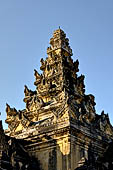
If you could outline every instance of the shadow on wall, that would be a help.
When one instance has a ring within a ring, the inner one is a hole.
[[[0,170],[41,170],[40,168],[40,164],[38,160],[36,158],[32,157],[29,156],[29,155],[22,146],[22,142],[23,144],[24,142],[23,140],[19,140],[12,138],[10,138],[8,137],[7,150],[6,149],[2,150],[2,155],[0,161]]]
[[[78,168],[74,169],[77,170],[100,170],[98,168],[97,161],[98,155],[95,154],[92,144],[90,144],[88,150],[88,159],[87,159],[83,157],[82,158],[79,162],[78,164]],[[101,170],[103,170],[102,168]]]
[[[11,147],[10,153],[9,153],[11,160],[10,160],[14,170],[41,170],[40,168],[40,164],[38,160],[36,158],[32,157],[31,158],[25,149],[24,149],[22,145],[24,141],[18,140],[13,139],[13,141]]]
[[[85,159],[84,164],[74,170],[113,170],[113,142],[111,142],[108,147],[106,151],[105,152],[102,157],[98,157],[96,160],[96,158],[92,151],[91,146],[89,147],[88,154],[88,160],[86,160]]]

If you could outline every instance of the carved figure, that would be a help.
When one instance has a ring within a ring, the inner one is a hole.
[[[79,61],[77,60],[73,63],[74,67],[74,71],[77,72],[79,72],[79,67],[78,69],[79,65]]]
[[[36,69],[34,69],[34,73],[36,80],[39,79],[41,79],[41,75],[38,73]]]
[[[15,116],[17,114],[17,110],[15,108],[11,108],[6,102],[6,111],[7,115],[11,115]]]
[[[91,95],[85,95],[85,96],[82,102],[81,106],[81,110],[79,109],[81,111],[80,115],[79,120],[82,121],[89,123],[92,123],[95,119],[96,116],[95,109],[94,105],[95,107],[94,96],[90,94]]]
[[[33,95],[30,99],[26,100],[26,107],[28,110],[28,111],[32,110],[36,110],[39,109],[44,106],[44,102],[42,98],[37,96],[38,95]]]
[[[36,95],[36,91],[29,90],[27,86],[25,84],[24,89],[24,91],[25,97],[34,95],[35,93]]]
[[[45,63],[43,58],[42,57],[40,61],[42,66],[43,65],[45,64]]]
[[[7,118],[5,122],[8,123],[8,126],[11,131],[12,131],[18,126],[19,120],[19,115],[16,109],[15,108],[11,108],[8,104],[6,104],[6,108]]]
[[[104,111],[104,109],[101,113],[101,116],[99,120],[99,125],[101,130],[104,131],[105,131],[105,129],[108,123],[109,125],[110,123],[108,114],[105,114]]]
[[[77,87],[78,91],[82,96],[84,94],[85,90],[84,80],[85,76],[83,75],[82,75],[78,77],[77,80]]]

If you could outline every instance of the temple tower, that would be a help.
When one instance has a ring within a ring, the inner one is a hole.
[[[108,115],[102,111],[101,115],[98,115],[95,110],[95,97],[91,94],[87,95],[85,94],[84,75],[78,76],[77,73],[79,70],[79,64],[78,60],[73,61],[72,57],[72,51],[69,45],[69,40],[63,30],[59,29],[53,32],[53,36],[50,40],[50,47],[47,48],[47,54],[48,56],[45,60],[41,58],[41,66],[42,74],[39,74],[36,69],[34,73],[36,79],[34,83],[36,87],[36,91],[31,91],[26,85],[24,90],[25,96],[24,101],[26,104],[26,109],[17,111],[15,108],[11,108],[7,103],[6,111],[7,115],[6,123],[8,123],[8,129],[6,134],[14,138],[26,140],[28,144],[23,147],[28,151],[29,155],[33,156],[40,161],[40,166],[42,170],[74,170],[78,167],[86,165],[89,161],[93,169],[93,164],[99,156],[101,156],[113,136],[113,129],[110,123]]]

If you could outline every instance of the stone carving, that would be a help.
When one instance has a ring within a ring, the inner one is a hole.
[[[33,110],[34,106],[36,108],[39,108],[44,104],[43,100],[39,97],[37,97],[37,92],[35,91],[29,90],[27,86],[25,84],[25,89],[24,90],[25,96],[24,101],[26,104],[26,108],[28,111]],[[35,106],[36,104],[36,107]]]
[[[19,110],[18,112],[15,108],[11,108],[8,104],[6,104],[6,108],[7,118],[5,121],[8,125],[8,127],[11,133],[15,132],[20,123],[21,123],[21,126],[26,127],[26,124],[29,123],[29,119],[24,116],[25,113],[24,112]]]
[[[108,114],[105,114],[103,110],[100,116],[97,114],[95,108],[95,97],[91,94],[87,95],[85,94],[84,75],[78,76],[77,73],[79,70],[79,61],[77,60],[74,62],[72,58],[72,51],[69,45],[69,40],[63,30],[59,29],[54,32],[53,36],[50,40],[50,47],[47,48],[47,53],[48,57],[44,60],[43,57],[40,61],[41,65],[42,74],[39,74],[36,69],[34,71],[36,91],[30,90],[26,85],[24,90],[25,96],[24,101],[26,105],[25,109],[17,111],[15,108],[11,108],[7,103],[6,107],[6,111],[7,115],[6,123],[8,123],[8,134],[9,136],[21,139],[25,139],[28,143],[25,148],[27,148],[29,153],[37,158],[39,157],[42,164],[42,169],[44,170],[54,168],[63,170],[64,169],[71,169],[70,167],[73,167],[73,170],[80,166],[79,168],[94,169],[94,163],[97,159],[103,152],[108,145],[109,141],[113,140],[113,128],[110,123]],[[18,169],[22,169],[21,165],[24,163],[20,161],[20,165]],[[16,151],[13,158],[16,159]],[[56,157],[56,152],[57,154],[57,160]],[[25,169],[25,166],[22,168]]]
[[[27,111],[32,110],[34,109],[35,111],[37,108],[37,110],[44,106],[44,102],[42,98],[38,97],[36,96],[38,95],[33,95],[31,99],[30,97],[30,99],[27,103],[26,108],[29,110]]]
[[[6,102],[6,108],[7,118],[7,122],[12,123],[12,119],[16,116],[18,115],[16,114],[18,114],[16,109],[15,108],[11,108]],[[12,117],[12,118],[11,119],[11,117]]]
[[[5,122],[8,123],[9,129],[14,130],[12,129],[16,129],[17,125],[18,127],[19,121],[19,115],[16,109],[15,108],[11,108],[8,104],[6,104],[6,108],[7,118]]]
[[[46,67],[47,63],[48,62],[43,60],[45,59],[41,58],[40,63],[41,61],[41,65],[40,69],[44,71]]]
[[[36,91],[29,90],[27,86],[25,84],[24,88],[24,92],[26,98],[28,96],[32,96],[37,93],[36,92]]]
[[[79,61],[77,60],[73,63],[74,67],[74,72],[79,72],[79,67],[78,69],[79,63]]]
[[[35,69],[34,71],[34,75],[36,80],[34,84],[36,85],[36,91],[29,90],[26,84],[24,90],[25,96],[24,101],[26,104],[26,109],[23,114],[23,112],[19,112],[18,113],[16,109],[11,109],[9,105],[7,105],[7,110],[6,108],[7,115],[7,119],[6,121],[9,125],[15,118],[13,117],[18,117],[17,121],[15,122],[20,122],[25,125],[27,121],[31,121],[34,120],[38,121],[39,115],[40,117],[39,112],[42,112],[42,110],[47,110],[47,109],[51,110],[51,114],[53,114],[58,119],[64,114],[65,116],[65,110],[66,102],[73,113],[74,119],[77,119],[82,122],[90,124],[96,121],[98,116],[96,116],[94,96],[90,94],[91,95],[85,95],[84,75],[79,76],[78,78],[77,73],[79,70],[79,62],[77,59],[74,63],[72,57],[71,59],[72,51],[69,45],[69,40],[61,29],[58,29],[58,30],[54,32],[53,36],[50,40],[50,46],[47,50],[48,57],[44,60],[42,57],[40,61],[41,63],[41,67],[39,68],[43,71],[41,75]],[[104,130],[106,125],[104,124],[109,124],[109,121],[105,120],[103,120],[105,116],[106,117],[103,113],[100,118],[98,120],[98,127],[102,130]],[[21,119],[23,115],[24,119],[22,121]],[[45,115],[47,114],[45,111]],[[59,94],[63,94],[63,97],[62,95]]]
[[[110,135],[113,135],[113,127],[111,126],[108,114],[105,114],[103,110],[101,113],[101,115],[97,116],[97,119],[96,126],[103,132]]]
[[[42,75],[39,74],[35,68],[34,70],[34,74],[36,81],[34,83],[35,85],[39,85],[37,84],[41,83]]]
[[[95,109],[94,105],[95,107],[94,96],[90,94],[91,95],[85,95],[85,98],[83,102],[81,111],[82,113],[80,115],[80,119],[82,119],[82,120],[87,122],[88,123],[92,123],[95,119],[96,114],[95,113]]]
[[[82,96],[84,94],[85,90],[84,80],[85,76],[83,75],[82,75],[78,77],[77,80],[77,84],[78,94],[79,92]]]

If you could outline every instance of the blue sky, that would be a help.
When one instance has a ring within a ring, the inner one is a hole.
[[[78,59],[80,63],[80,74],[85,74],[86,95],[91,93],[95,96],[97,113],[101,113],[102,110],[109,114],[112,125],[113,123],[113,75],[112,77],[113,69],[113,0],[9,0],[2,0],[0,3],[0,110],[2,114],[1,119],[4,121],[6,117],[5,109],[6,102],[12,106],[10,107],[15,107],[18,109],[24,109],[25,105],[23,101],[24,95],[24,85],[26,85],[33,90],[35,90],[34,81],[34,69],[37,69],[39,72],[40,63],[40,59],[47,57],[46,50],[49,45],[49,40],[52,36],[53,31],[59,27],[59,26],[66,32],[67,36],[70,40],[70,45],[73,51],[73,58],[74,60]],[[4,128],[8,127],[4,123]]]

